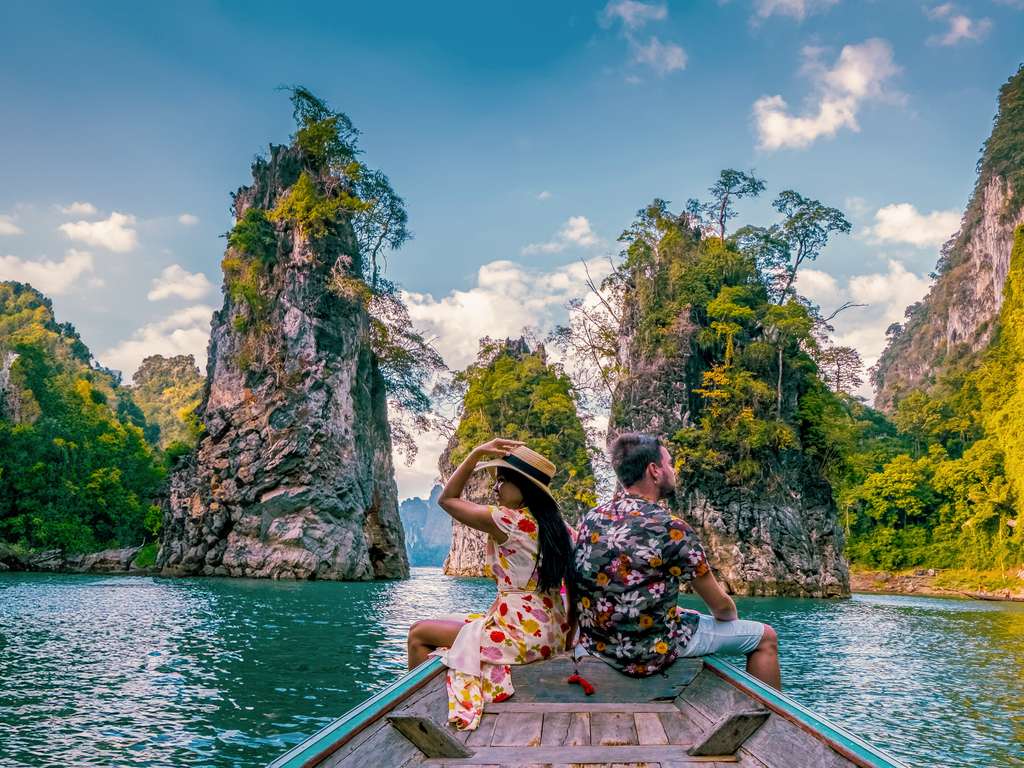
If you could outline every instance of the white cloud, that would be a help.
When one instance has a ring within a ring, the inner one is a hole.
[[[870,207],[865,199],[859,196],[851,196],[844,199],[844,206],[853,216],[861,216],[867,213],[870,209]]]
[[[633,42],[634,61],[650,66],[658,75],[665,75],[675,71],[685,69],[688,59],[687,55],[683,48],[673,43],[663,43],[653,35],[645,46]]]
[[[502,260],[488,263],[479,268],[475,286],[467,290],[454,290],[440,299],[421,293],[405,293],[404,297],[414,324],[426,337],[431,338],[449,366],[456,369],[463,368],[476,358],[479,338],[486,335],[497,338],[519,335],[525,327],[534,327],[545,333],[566,319],[565,304],[571,299],[585,295],[587,270],[596,281],[603,279],[609,268],[607,260],[596,258],[585,263],[575,262],[550,270],[534,270],[512,261]]]
[[[615,22],[621,22],[623,35],[629,43],[634,62],[648,66],[658,74],[664,76],[672,72],[685,69],[688,59],[686,52],[681,46],[672,42],[663,42],[656,36],[651,36],[646,43],[640,42],[634,34],[650,22],[664,21],[668,16],[667,4],[662,3],[658,4],[637,2],[633,0],[612,0],[605,6],[600,18],[602,26],[608,27]],[[627,82],[635,84],[640,79],[627,77]]]
[[[533,243],[523,247],[520,251],[525,255],[539,253],[553,253],[560,252],[571,246],[590,247],[598,245],[601,241],[592,230],[589,220],[584,216],[571,216],[552,240],[542,243]]]
[[[650,21],[664,20],[667,16],[667,6],[663,4],[656,4],[637,2],[633,0],[621,0],[608,2],[601,15],[602,25],[607,26],[618,19],[627,29],[638,29]]]
[[[552,197],[552,193],[547,190],[543,190],[537,195],[537,199],[542,201],[550,199]]]
[[[76,240],[117,252],[125,252],[133,250],[138,245],[137,234],[133,227],[136,217],[114,211],[107,219],[94,222],[81,221],[62,224],[59,228],[69,239]]]
[[[820,64],[821,49],[808,47],[803,50],[804,62],[803,71],[813,77],[817,93],[817,103],[803,116],[792,115],[785,100],[779,95],[761,97],[753,104],[753,114],[759,137],[759,148],[769,150],[806,147],[822,136],[834,136],[842,127],[858,132],[857,113],[864,102],[895,96],[884,89],[886,82],[901,70],[894,64],[891,46],[884,39],[872,38],[858,45],[844,46],[834,66],[828,70]]]
[[[92,216],[98,213],[97,208],[92,204],[88,202],[81,202],[77,201],[67,206],[58,206],[59,210],[64,214],[70,215],[87,216]]]
[[[894,243],[907,244],[919,247],[933,247],[941,245],[949,239],[960,228],[961,214],[956,210],[935,211],[923,215],[911,203],[901,203],[884,206],[875,212],[875,224],[867,228],[865,235],[874,243]]]
[[[758,19],[764,19],[774,15],[789,16],[799,21],[803,21],[810,14],[825,10],[837,4],[840,0],[755,0],[755,9]]]
[[[29,283],[37,289],[48,295],[61,295],[80,285],[80,279],[95,268],[92,253],[69,248],[64,259],[60,261],[47,260],[37,261],[24,260],[11,255],[0,257],[0,280],[11,280]],[[90,280],[91,285],[96,284]]]
[[[23,230],[16,225],[12,217],[8,215],[0,215],[0,235],[16,235],[23,234]]]
[[[131,337],[100,354],[98,358],[105,366],[121,371],[125,380],[130,380],[142,360],[149,355],[158,354],[169,356],[184,354],[193,354],[201,370],[205,368],[207,344],[209,339],[211,315],[215,311],[211,306],[195,305],[178,311],[163,319],[143,326],[134,332]]]
[[[160,276],[152,280],[152,287],[147,296],[150,301],[154,301],[176,296],[192,301],[199,299],[208,293],[213,287],[204,273],[190,273],[178,264],[173,264],[162,271]]]
[[[798,275],[797,290],[820,305],[826,315],[848,300],[869,306],[852,308],[838,315],[832,322],[837,331],[832,338],[836,344],[853,347],[861,353],[866,369],[874,365],[886,345],[885,331],[891,324],[903,321],[906,307],[920,300],[928,291],[931,282],[925,277],[909,272],[902,263],[894,259],[888,259],[885,272],[875,272],[852,276],[842,285],[832,276],[820,270],[804,269]],[[860,394],[871,397],[870,386],[866,383]]]
[[[404,499],[414,496],[427,497],[438,477],[438,460],[446,446],[447,440],[439,434],[431,432],[424,432],[416,434],[417,453],[411,465],[407,465],[404,456],[398,454],[394,455],[395,476],[400,498]]]
[[[957,12],[953,3],[945,3],[925,10],[926,15],[933,20],[946,22],[948,26],[945,34],[935,35],[928,38],[929,45],[948,46],[953,46],[964,40],[980,41],[987,35],[993,23],[987,17],[975,20]]]
[[[185,226],[193,226],[199,223],[199,218],[191,213],[182,213],[177,219],[179,223]]]

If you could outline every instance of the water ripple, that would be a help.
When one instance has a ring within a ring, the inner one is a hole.
[[[0,574],[0,765],[149,766],[261,766],[388,682],[404,668],[406,630],[414,620],[436,614],[484,609],[491,601],[494,586],[481,580],[452,580],[431,569],[416,569],[412,581],[347,584],[20,574]],[[918,598],[860,596],[844,602],[755,599],[740,600],[741,613],[773,623],[782,640],[782,664],[788,691],[804,703],[919,766],[1024,766],[1024,606]]]

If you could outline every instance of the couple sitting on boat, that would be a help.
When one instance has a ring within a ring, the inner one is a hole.
[[[510,666],[538,661],[567,650],[578,627],[578,644],[573,652],[593,654],[629,676],[647,676],[663,671],[679,657],[701,656],[718,652],[746,654],[748,672],[779,689],[780,683],[776,634],[768,624],[738,619],[735,603],[712,575],[703,547],[690,525],[658,503],[675,490],[675,474],[670,454],[655,436],[631,433],[619,436],[611,446],[611,463],[621,486],[612,499],[585,514],[575,531],[563,520],[549,489],[556,467],[520,442],[498,438],[476,447],[452,474],[438,502],[457,521],[487,534],[486,562],[498,585],[498,596],[486,614],[418,621],[411,627],[408,643],[410,669],[437,653],[448,668],[449,720],[460,729],[476,729],[487,702],[507,699],[513,692]],[[497,505],[485,506],[459,498],[472,472],[485,468],[494,469]],[[681,582],[689,582],[711,611],[710,616],[676,606]],[[565,584],[568,602],[561,593]]]

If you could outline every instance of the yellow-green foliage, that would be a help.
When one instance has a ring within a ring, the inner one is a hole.
[[[252,321],[258,322],[264,318],[269,307],[268,301],[263,294],[261,283],[264,272],[260,261],[239,256],[229,251],[222,261],[221,265],[225,275],[225,284],[229,295],[236,304],[243,304],[248,307]]]
[[[894,421],[904,445],[897,455],[881,455],[874,469],[853,483],[840,479],[841,497],[850,513],[851,559],[868,565],[895,568],[919,565],[953,568],[1014,570],[1024,563],[1024,415],[1024,228],[1017,231],[995,339],[975,371],[952,370],[942,377],[930,393],[912,392],[899,403]],[[861,456],[867,456],[875,448],[869,439]]]
[[[143,434],[147,423],[129,396],[110,373],[88,366],[89,353],[70,326],[55,323],[48,300],[36,291],[17,283],[0,283],[0,348],[19,354],[11,369],[11,378],[22,406],[18,424],[0,417],[0,540],[20,543],[28,548],[61,547],[71,552],[142,543],[155,535],[160,525],[160,511],[150,503],[163,479],[162,464]]]
[[[1014,493],[1016,510],[1020,519],[1019,529],[1024,529],[1024,227],[1017,228],[999,321],[998,335],[977,375],[978,388],[981,395],[981,420],[987,435],[991,437],[1002,451],[1005,471]]]
[[[459,381],[466,386],[461,419],[456,433],[457,447],[452,456],[453,462],[461,461],[474,446],[498,436],[521,440],[553,461],[559,469],[552,483],[552,492],[567,518],[575,519],[578,514],[596,504],[595,480],[587,448],[587,437],[577,412],[577,405],[571,384],[566,375],[535,354],[514,354],[501,347],[483,349],[479,361],[458,375]]]
[[[175,450],[180,451],[182,446],[193,447],[196,441],[195,427],[197,420],[194,413],[201,400],[204,379],[197,368],[192,355],[182,355],[166,358],[160,355],[146,357],[133,377],[132,394],[145,416],[147,423],[159,425],[158,447],[166,449],[173,444],[179,444]]]
[[[277,241],[275,232],[264,211],[255,207],[250,207],[236,224],[228,235],[228,245],[237,251],[258,260],[265,266],[271,266],[276,260]]]
[[[687,402],[677,404],[681,411],[690,411],[691,423],[671,437],[682,484],[691,487],[707,486],[710,475],[731,485],[758,489],[777,475],[786,453],[814,449],[813,441],[801,438],[817,424],[835,397],[820,387],[813,361],[804,350],[812,345],[812,319],[805,305],[793,299],[780,306],[770,302],[766,284],[751,255],[741,252],[731,240],[705,236],[684,218],[670,213],[663,201],[656,201],[642,211],[622,239],[629,243],[622,267],[612,278],[620,281],[624,305],[636,308],[634,342],[643,356],[653,360],[666,359],[684,351],[688,370],[668,371],[660,375],[685,377],[693,392]],[[817,393],[821,408],[800,408],[806,393]],[[628,422],[628,413],[612,413],[612,424]],[[695,338],[692,349],[678,350],[679,343],[689,344]]]
[[[303,171],[297,181],[269,214],[270,220],[276,222],[288,221],[294,224],[304,236],[312,238],[322,238],[335,223],[343,212],[353,213],[365,209],[367,205],[343,189],[332,195],[323,195],[312,175],[307,171]]]

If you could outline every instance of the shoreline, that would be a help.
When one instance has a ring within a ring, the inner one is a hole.
[[[987,588],[963,583],[941,585],[951,580],[934,569],[897,572],[851,569],[850,576],[850,593],[935,597],[982,600],[1004,602],[1024,602],[1024,579],[1018,579],[1016,587]]]

